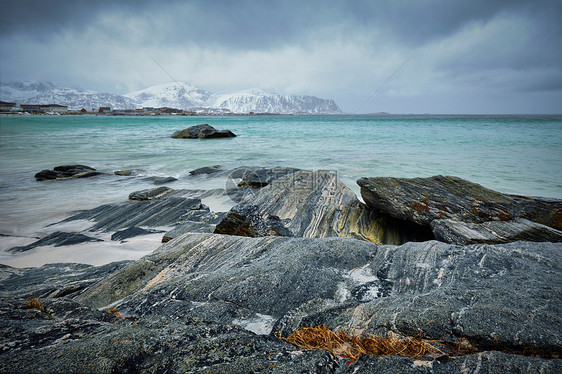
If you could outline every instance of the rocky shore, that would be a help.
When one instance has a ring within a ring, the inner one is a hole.
[[[91,226],[82,232],[59,232],[27,246],[11,248],[14,254],[45,245],[72,245],[90,240],[95,233],[104,232],[119,240],[168,228],[162,235],[162,245],[140,260],[116,262],[97,267],[83,264],[51,264],[36,268],[14,268],[0,265],[0,372],[193,373],[551,373],[562,372],[562,267],[559,259],[562,248],[562,200],[506,195],[455,177],[413,178],[363,178],[358,181],[364,203],[331,172],[280,168],[242,167],[230,171],[214,166],[193,171],[192,178],[225,177],[227,189],[205,190],[181,190],[165,186],[130,193],[129,200],[71,214],[65,221],[90,220]],[[364,355],[353,361],[345,351],[308,350],[281,339],[302,328],[322,326],[360,336],[392,334],[463,346],[457,353],[429,354],[418,358]],[[228,212],[214,212],[202,202],[209,197],[229,197],[235,206]]]

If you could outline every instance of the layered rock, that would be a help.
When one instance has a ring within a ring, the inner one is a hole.
[[[85,165],[64,165],[62,166],[58,166],[51,170],[43,170],[35,174],[35,178],[37,181],[50,180],[59,180],[75,178],[83,178],[92,177],[103,173],[97,171],[93,168]]]
[[[108,372],[114,370],[188,372],[334,372],[347,373],[380,371],[456,373],[459,367],[466,372],[476,372],[485,360],[489,373],[518,372],[556,372],[562,368],[562,361],[556,358],[562,351],[560,306],[562,298],[562,269],[559,262],[560,244],[520,242],[501,245],[456,246],[435,241],[394,246],[378,246],[367,242],[342,238],[310,239],[274,237],[252,238],[211,234],[188,234],[173,240],[143,259],[121,266],[94,285],[64,298],[44,298],[42,310],[25,309],[25,298],[39,293],[16,291],[27,272],[40,273],[41,269],[0,268],[0,286],[10,288],[10,296],[0,302],[1,326],[13,326],[2,333],[0,369],[9,372],[19,369]],[[417,360],[398,357],[383,358],[364,356],[348,367],[346,359],[320,351],[303,351],[277,338],[277,332],[286,335],[299,327],[321,325],[353,332],[384,334],[389,331],[405,336],[421,334],[426,338],[454,342],[462,338],[477,351],[453,360],[446,357]],[[110,304],[129,320],[103,312]],[[86,269],[84,277],[90,277],[91,270]],[[53,269],[46,267],[53,278]]]
[[[398,244],[410,240],[417,241],[432,238],[430,231],[413,225],[405,224],[381,214],[377,214],[364,206],[352,191],[339,180],[335,174],[325,171],[313,171],[284,169],[282,174],[272,172],[264,175],[268,176],[266,187],[259,189],[246,189],[244,194],[233,196],[239,203],[232,213],[238,221],[246,221],[249,234],[253,222],[266,221],[271,217],[279,218],[281,223],[296,237],[352,237],[376,243]],[[235,228],[228,230],[224,224],[225,228],[217,232],[237,235]],[[243,219],[239,216],[250,212],[254,218]],[[239,189],[234,188],[232,192],[239,193]]]
[[[499,243],[507,241],[524,239],[528,240],[547,241],[554,237],[554,241],[559,241],[562,234],[562,200],[527,197],[505,194],[485,188],[478,184],[467,181],[457,177],[445,176],[435,176],[430,178],[392,178],[388,177],[362,178],[357,181],[361,188],[361,194],[367,205],[376,211],[382,212],[398,219],[422,225],[443,228],[446,223],[439,223],[438,220],[450,220],[470,224],[472,232],[462,240],[464,244],[485,241]],[[510,221],[520,218],[535,222],[533,235],[527,235],[530,226]],[[506,235],[482,234],[486,230],[486,226],[493,227]],[[436,236],[445,240],[450,236],[434,231]],[[539,225],[549,226],[559,232],[553,231]],[[481,233],[470,239],[475,230]],[[489,223],[493,221],[509,222],[507,223]],[[451,238],[450,242],[462,242]],[[541,237],[539,233],[548,233]],[[488,239],[482,241],[482,235]],[[457,230],[461,224],[456,224]]]
[[[199,125],[193,126],[183,130],[177,131],[171,136],[172,138],[195,139],[215,138],[219,138],[236,137],[236,135],[229,130],[217,130],[213,127],[207,124],[203,124]]]
[[[206,223],[215,222],[219,217],[201,202],[199,191],[181,190],[173,190],[167,187],[159,187],[159,188],[132,193],[129,197],[131,201],[120,203],[103,205],[92,209],[80,212],[61,222],[67,222],[81,219],[95,221],[90,230],[110,232],[129,228],[133,226],[158,227],[174,226],[189,222]]]

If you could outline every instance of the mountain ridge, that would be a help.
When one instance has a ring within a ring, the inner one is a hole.
[[[304,95],[288,95],[269,93],[259,88],[252,88],[231,93],[216,93],[196,87],[186,82],[173,82],[156,85],[122,95],[62,87],[57,87],[49,82],[18,81],[8,83],[0,82],[0,101],[14,101],[20,104],[59,104],[67,106],[72,110],[89,109],[108,106],[114,109],[132,109],[146,107],[167,107],[200,112],[245,113],[253,112],[257,113],[304,114],[341,114],[341,110],[333,100]]]

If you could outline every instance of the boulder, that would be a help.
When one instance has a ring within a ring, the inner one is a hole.
[[[277,216],[268,216],[264,218],[260,215],[258,207],[254,205],[248,205],[231,209],[215,228],[213,233],[254,237],[263,236],[293,236],[292,232],[286,228]]]
[[[200,124],[202,125],[192,126],[183,130],[177,131],[170,137],[175,138],[181,138],[188,139],[186,138],[194,139],[217,138],[236,137],[236,135],[229,130],[217,130],[213,127],[207,124]]]
[[[562,200],[519,196],[500,193],[457,177],[445,176],[435,176],[428,178],[392,178],[388,177],[362,178],[357,181],[361,188],[361,194],[366,204],[375,211],[384,213],[401,220],[412,222],[424,226],[429,226],[436,220],[450,220],[472,224],[483,224],[493,221],[508,221],[521,218],[562,231]],[[536,236],[539,232],[547,233],[543,230],[535,230],[535,234],[527,237],[525,233],[512,233],[508,235],[514,239],[525,238],[541,241],[547,241],[552,237],[551,232],[544,236]],[[527,226],[517,222],[507,225],[494,225],[508,231],[523,229],[527,233]],[[445,225],[436,223],[432,227],[442,227]],[[497,243],[505,241],[498,237]],[[448,235],[440,235],[443,240]],[[467,238],[467,242],[472,242]]]
[[[60,180],[74,178],[84,178],[91,177],[102,174],[101,172],[97,172],[94,168],[84,165],[65,165],[63,166],[58,166],[51,170],[43,170],[35,174],[35,178],[37,181],[48,180]]]

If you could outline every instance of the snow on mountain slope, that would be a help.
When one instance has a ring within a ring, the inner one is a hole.
[[[309,96],[270,94],[257,88],[227,94],[223,93],[214,93],[200,89],[188,83],[182,82],[173,82],[154,86],[127,94],[122,96],[113,94],[67,88],[56,87],[48,82],[14,82],[10,83],[0,83],[0,101],[14,101],[20,104],[55,104],[66,105],[72,110],[97,108],[103,106],[108,106],[114,109],[130,109],[146,107],[158,108],[165,107],[206,112],[229,113],[271,113],[292,114],[296,113],[317,114],[337,114],[342,112],[333,100]]]
[[[129,93],[124,96],[136,102],[143,107],[168,107],[182,109],[188,109],[201,106],[202,103],[206,102],[212,93],[197,88],[185,82],[171,82],[173,83],[162,84],[154,86],[141,90]]]
[[[5,101],[12,101],[18,104],[58,104],[67,106],[71,110],[78,110],[82,108],[91,109],[108,106],[114,109],[119,109],[136,108],[136,103],[128,98],[114,94],[68,88],[56,87],[51,82],[13,82],[9,83],[0,83],[0,100]]]
[[[255,88],[229,94],[215,93],[199,89],[185,82],[170,82],[127,94],[125,96],[137,101],[141,106],[156,107],[168,106],[183,109],[204,108],[225,110],[235,113],[247,113],[251,112],[262,113],[280,113],[284,114],[301,113],[307,113],[311,114],[324,113],[336,114],[342,112],[333,100],[306,96],[270,94],[260,89]]]

